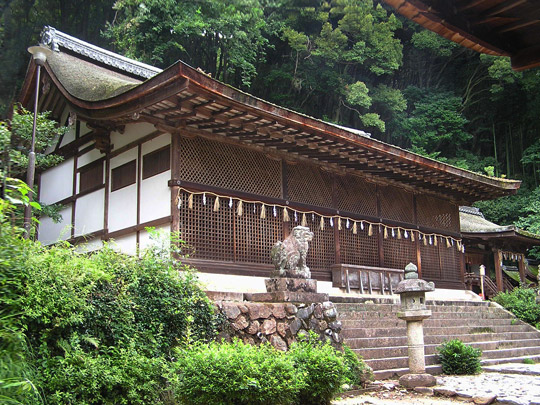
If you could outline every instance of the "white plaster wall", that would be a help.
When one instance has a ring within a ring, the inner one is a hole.
[[[75,250],[80,253],[86,253],[98,250],[102,248],[103,247],[103,243],[101,239],[99,238],[95,238],[86,241],[76,246]]]
[[[136,234],[132,234],[111,240],[110,245],[113,249],[120,251],[125,254],[134,255],[137,253],[136,238]]]
[[[41,176],[40,199],[43,203],[48,204],[56,203],[56,202],[68,197],[72,196],[73,182],[74,159],[70,158],[56,166],[45,171]]]
[[[76,125],[74,124],[75,125],[70,126],[68,130],[64,135],[64,136],[60,145],[60,147],[64,146],[72,142],[77,138],[75,138],[76,130]]]
[[[154,228],[158,235],[158,239],[151,239],[150,234],[146,231],[141,231],[139,238],[139,246],[141,251],[153,245],[158,245],[161,243],[168,243],[170,234],[170,223],[162,226]]]
[[[111,143],[113,146],[113,150],[115,150],[149,134],[155,131],[155,127],[151,124],[147,123],[134,123],[132,124],[127,124],[125,128],[124,133],[114,132],[111,133]]]
[[[112,232],[123,229],[130,226],[136,225],[137,205],[137,190],[136,183],[132,185],[110,193],[109,199],[108,224],[109,232]]]
[[[137,206],[137,183],[109,193],[108,230],[111,232],[125,228],[136,224]],[[134,159],[137,160],[137,148],[133,148],[118,156],[111,159],[111,170]]]
[[[75,236],[85,235],[103,229],[104,221],[104,198],[105,194],[104,189],[101,189],[81,197],[77,199],[75,210]]]
[[[170,188],[168,185],[168,181],[171,177],[171,173],[170,170],[151,177],[142,181],[141,186],[141,198],[140,219],[141,223],[171,215]]]
[[[160,148],[171,144],[171,135],[167,133],[159,136],[149,141],[142,144],[142,154],[144,155]]]
[[[80,135],[81,137],[86,134],[92,131],[91,130],[91,129],[87,127],[86,123],[81,121],[80,126]]]
[[[56,242],[59,240],[65,240],[71,238],[71,222],[72,208],[70,204],[64,208],[59,212],[62,217],[62,221],[58,223],[54,223],[52,219],[48,217],[44,217],[40,218],[40,223],[38,229],[38,239],[42,244],[48,245]]]

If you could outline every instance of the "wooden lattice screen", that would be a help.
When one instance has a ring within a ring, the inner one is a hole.
[[[287,164],[287,182],[288,196],[290,200],[309,204],[324,207],[332,207],[332,178],[330,174],[322,170],[316,166],[302,163],[296,164]]]
[[[414,222],[413,195],[411,193],[399,188],[391,186],[379,186],[379,192],[381,203],[381,217],[403,222],[412,223]]]
[[[440,266],[438,246],[432,245],[424,245],[422,240],[420,244],[421,262],[422,278],[428,280],[441,280],[441,271]]]
[[[282,193],[281,176],[281,162],[270,158],[263,154],[256,151],[227,144],[214,142],[201,138],[189,138],[181,137],[180,142],[181,153],[180,164],[180,178],[187,181],[265,196],[280,198]]]
[[[335,250],[334,229],[329,224],[327,219],[325,227],[322,231],[319,227],[318,218],[306,214],[307,225],[314,234],[313,240],[310,244],[307,260],[308,267],[309,267],[313,270],[321,270],[330,273],[330,266],[335,264]],[[301,224],[301,216],[298,214],[296,221],[295,218],[291,218],[290,227],[292,228]]]
[[[350,229],[342,229],[339,233],[341,260],[342,263],[357,265],[375,266],[379,266],[378,241],[377,232],[375,227],[373,236],[368,236],[368,232],[367,225],[362,231],[359,223],[358,226],[356,235],[352,233]]]
[[[417,198],[417,206],[418,224],[437,229],[446,229],[455,232],[459,232],[459,212],[457,206],[445,200],[429,196],[419,195]]]
[[[416,247],[415,243],[411,241],[410,237],[406,240],[402,235],[402,239],[392,238],[383,239],[384,259],[384,267],[400,269],[404,269],[407,264],[411,262],[413,263],[417,263],[416,252]]]
[[[337,209],[350,212],[360,213],[373,217],[377,216],[377,200],[376,185],[356,176],[335,176],[336,190]]]

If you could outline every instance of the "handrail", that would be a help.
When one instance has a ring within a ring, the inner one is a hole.
[[[367,284],[367,291],[370,295],[373,294],[373,290],[379,290],[380,294],[384,295],[385,291],[392,295],[395,287],[404,277],[404,270],[400,269],[347,264],[336,264],[331,266],[332,272],[333,286],[347,289],[346,290],[349,294],[352,288],[357,288],[361,294],[365,293]]]

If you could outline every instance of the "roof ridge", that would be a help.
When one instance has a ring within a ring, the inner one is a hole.
[[[134,75],[147,79],[161,73],[162,69],[131,59],[99,47],[64,33],[50,26],[45,26],[40,35],[40,44],[48,46],[54,51],[59,52],[60,46],[91,59]]]

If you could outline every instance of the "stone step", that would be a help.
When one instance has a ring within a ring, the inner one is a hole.
[[[466,343],[488,341],[503,341],[507,340],[514,341],[525,340],[523,341],[540,339],[540,333],[532,331],[531,332],[508,332],[496,334],[494,333],[456,335],[452,336],[444,335],[435,335],[425,336],[424,340],[426,344],[439,344],[450,339],[458,339]],[[345,343],[353,349],[369,348],[386,347],[403,346],[407,345],[407,337],[405,335],[401,336],[387,337],[388,336],[369,338],[346,338]]]
[[[432,316],[428,319],[475,319],[479,318],[494,319],[514,319],[513,315],[505,311],[498,310],[490,310],[492,309],[479,312],[468,312],[450,311],[432,312]],[[368,312],[364,311],[356,312],[351,311],[341,312],[338,311],[339,317],[342,319],[352,320],[357,319],[396,319],[397,317],[398,311],[394,312],[382,312],[376,311]]]
[[[538,345],[533,347],[526,347],[490,350],[485,350],[482,354],[482,360],[489,362],[489,360],[515,358],[525,358],[533,356],[540,356],[540,348]],[[408,367],[408,357],[405,353],[399,356],[369,359],[365,359],[366,364],[367,364],[375,370],[385,369],[404,368]],[[425,362],[426,366],[429,365],[440,364],[439,359],[437,354],[433,353],[425,355]],[[488,363],[491,364],[497,364],[495,363]]]
[[[437,335],[444,335],[450,337],[459,334],[477,334],[479,335],[487,333],[501,333],[524,332],[531,331],[531,326],[524,324],[498,326],[494,325],[485,327],[481,326],[461,326],[439,327],[424,327],[424,336]],[[406,328],[403,324],[402,326],[378,328],[373,327],[351,328],[344,328],[342,333],[344,338],[364,338],[387,337],[406,336]]]
[[[471,342],[470,345],[483,351],[498,351],[506,353],[506,350],[526,348],[540,348],[540,337],[536,339],[520,340],[500,340],[480,342]],[[379,347],[361,348],[354,351],[359,354],[365,359],[373,359],[389,357],[400,357],[408,355],[408,348],[406,344],[405,345],[385,347]],[[425,354],[437,354],[437,349],[441,344],[425,344]]]
[[[369,328],[375,325],[379,328],[402,327],[406,327],[406,321],[399,319],[390,319],[384,318],[379,320],[377,320],[375,324],[372,320],[366,320],[358,319],[356,320],[340,319],[344,328]],[[474,327],[485,327],[496,326],[513,325],[520,324],[514,320],[516,319],[506,318],[500,319],[484,318],[477,318],[474,323]],[[430,318],[423,321],[424,327],[440,327],[463,326],[464,322],[463,319],[432,319]]]
[[[408,373],[410,368],[406,367],[404,368],[384,369],[378,370],[374,370],[373,372],[375,379],[379,380],[388,379],[396,379],[400,376]],[[426,366],[426,373],[437,375],[442,373],[442,367],[439,363],[434,365]]]

